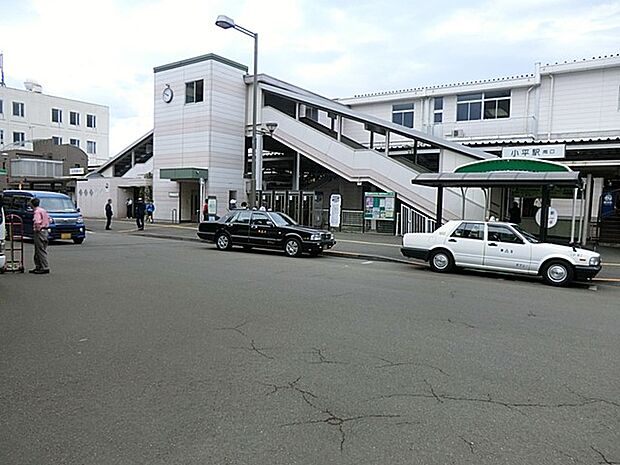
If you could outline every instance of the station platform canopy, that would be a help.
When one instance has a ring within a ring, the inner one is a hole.
[[[460,166],[452,172],[436,173],[425,173],[419,174],[412,179],[412,184],[422,185],[432,187],[501,187],[546,186],[550,185],[568,187],[581,187],[581,180],[578,172],[573,171],[567,166],[557,163],[543,160],[523,158],[511,158],[509,159],[502,159],[482,160]]]

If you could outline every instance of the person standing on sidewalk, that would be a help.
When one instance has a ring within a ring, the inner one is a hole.
[[[50,272],[47,253],[48,239],[49,217],[47,211],[40,206],[40,200],[35,197],[31,199],[31,204],[34,209],[33,225],[34,245],[34,258],[35,268],[29,271],[29,273],[38,274],[47,274]]]
[[[153,218],[153,214],[155,210],[155,206],[152,200],[149,200],[147,203],[145,208],[146,212],[147,221],[151,223],[155,222],[154,221]]]
[[[129,219],[133,217],[133,202],[131,198],[128,198],[126,202],[127,214],[127,218]]]
[[[136,223],[139,231],[140,230],[144,230],[145,205],[145,204],[142,198],[140,197],[136,203],[135,207],[135,211]]]
[[[110,230],[111,228],[111,223],[113,214],[112,205],[112,199],[108,199],[108,200],[105,206],[106,224],[105,230]]]

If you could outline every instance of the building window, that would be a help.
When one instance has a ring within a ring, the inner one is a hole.
[[[443,119],[443,97],[438,97],[434,98],[434,123],[442,123]]]
[[[482,112],[482,93],[473,93],[469,94],[457,95],[457,121],[480,120]]]
[[[311,120],[318,122],[319,120],[319,112],[318,108],[314,107],[306,106],[305,109],[305,117]]]
[[[25,115],[25,108],[24,103],[20,102],[12,102],[12,112],[13,116],[24,117]]]
[[[78,147],[80,147],[80,143],[79,139],[70,139],[70,145]]]
[[[96,154],[96,142],[94,141],[87,141],[87,153],[90,154]]]
[[[203,80],[199,80],[186,83],[186,98],[185,103],[194,103],[203,101]]]
[[[70,119],[69,123],[72,125],[77,126],[79,126],[80,122],[80,114],[77,112],[70,112]]]
[[[0,114],[1,114],[5,113],[3,111],[3,101],[4,100],[0,99]]]
[[[87,114],[87,127],[90,128],[96,128],[96,116],[91,114]]]
[[[511,90],[504,90],[502,91],[491,91],[480,93],[463,94],[457,96],[457,121],[479,120],[483,118],[488,119],[508,118],[510,115],[510,110]]]
[[[61,123],[62,121],[62,110],[58,109],[52,108],[51,112],[51,116],[52,122],[57,123]]]
[[[510,110],[511,90],[505,90],[503,91],[490,91],[484,93],[484,119],[491,119],[508,118],[510,115]]]
[[[53,136],[52,139],[53,144],[56,145],[62,145],[62,137],[58,136]]]
[[[25,141],[25,133],[23,132],[13,132],[13,143],[14,143],[22,145]]]
[[[414,103],[409,103],[407,104],[403,104],[393,105],[392,110],[392,122],[409,128],[413,128],[414,124]]]

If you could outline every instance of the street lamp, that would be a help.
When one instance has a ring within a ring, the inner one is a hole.
[[[234,20],[224,15],[219,15],[216,20],[215,24],[219,27],[226,29],[233,28],[249,36],[254,38],[254,61],[253,84],[253,100],[252,123],[252,152],[251,195],[250,206],[255,207],[257,206],[256,190],[257,168],[257,88],[257,73],[258,39],[258,34],[250,31],[240,26],[235,24]]]

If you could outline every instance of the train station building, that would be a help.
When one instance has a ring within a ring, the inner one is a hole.
[[[285,212],[304,225],[328,226],[332,204],[337,199],[340,212],[337,228],[395,234],[434,229],[437,217],[437,187],[410,182],[419,175],[455,172],[460,166],[491,159],[527,158],[555,162],[579,174],[579,188],[551,187],[550,203],[557,215],[557,226],[549,230],[550,236],[566,237],[574,211],[581,216],[587,236],[620,243],[620,56],[601,57],[578,61],[535,66],[532,74],[360,95],[333,100],[265,74],[257,75],[256,160],[252,161],[253,79],[244,65],[210,53],[154,68],[154,128],[78,184],[78,201],[86,215],[101,216],[104,199],[111,198],[121,206],[126,198],[149,197],[156,203],[156,221],[197,222],[206,201],[212,214],[223,215],[232,199]],[[442,191],[441,219],[505,217],[512,202],[518,201],[525,222],[534,222],[543,195],[534,188],[468,188],[449,186]]]

